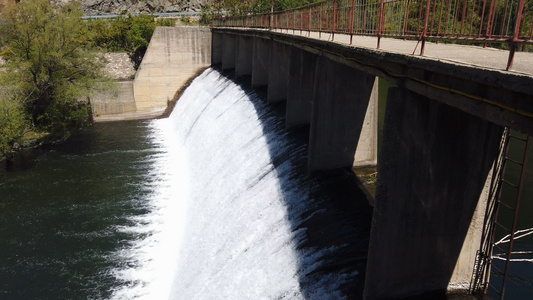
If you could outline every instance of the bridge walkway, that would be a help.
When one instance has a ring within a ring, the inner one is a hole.
[[[533,77],[533,52],[516,52],[512,69],[508,71],[505,71],[509,54],[509,51],[495,48],[478,46],[467,45],[426,42],[425,49],[423,57],[429,60],[437,60],[454,64],[460,64],[487,69],[500,70],[504,72],[527,75]],[[296,30],[274,29],[273,32],[286,33],[347,45],[352,41],[351,46],[374,49],[379,51],[397,53],[409,55],[419,55],[421,45],[417,45],[418,41],[414,40],[410,40],[387,38],[381,38],[380,48],[377,49],[377,37],[365,36],[351,36],[347,34],[332,33],[323,33]]]

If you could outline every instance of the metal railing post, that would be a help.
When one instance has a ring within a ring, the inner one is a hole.
[[[431,0],[427,0],[426,14],[425,18],[425,22],[424,29],[421,36],[422,42],[421,46],[420,55],[424,55],[426,38],[427,36],[428,25],[430,10]]]
[[[377,48],[379,49],[380,47],[381,37],[383,29],[384,17],[384,0],[381,0],[380,8],[379,13],[380,13],[379,18],[378,36],[377,39]]]
[[[350,24],[350,45],[352,44],[353,40],[354,27],[355,9],[355,0],[352,0],[351,17],[349,24]]]
[[[334,4],[333,13],[333,22],[331,31],[332,33],[332,42],[334,39],[334,35],[336,26],[337,10],[337,0],[333,0]]]
[[[518,41],[519,37],[521,22],[524,5],[524,0],[520,0],[517,13],[516,22],[515,24],[513,36],[511,41],[510,42],[510,51],[507,65],[506,70],[508,70],[512,67],[516,50],[517,45],[516,42]]]

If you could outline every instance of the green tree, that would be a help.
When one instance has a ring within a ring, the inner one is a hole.
[[[10,157],[14,143],[20,139],[28,128],[29,121],[23,109],[17,101],[6,100],[8,99],[0,99],[0,157]]]
[[[156,26],[156,24],[154,16],[142,15],[135,16],[129,15],[121,15],[109,21],[99,20],[99,19],[90,21],[89,24],[90,31],[94,33],[94,44],[111,51],[126,51],[134,63],[136,68],[139,66],[146,51]]]
[[[94,91],[107,87],[109,82],[103,74],[103,65],[91,48],[91,34],[87,29],[86,23],[81,19],[82,13],[77,2],[60,7],[53,7],[48,0],[23,0],[16,4],[6,7],[1,16],[0,33],[2,44],[2,55],[6,61],[6,72],[0,74],[2,81],[10,92],[2,95],[9,98],[4,102],[21,101],[20,105],[29,116],[34,127],[62,135],[69,134],[72,129],[88,124],[91,116],[87,99]]]

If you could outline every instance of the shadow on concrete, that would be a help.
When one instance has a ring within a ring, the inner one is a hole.
[[[394,88],[389,91],[385,121],[383,152],[379,159],[379,174],[373,225],[372,241],[370,249],[367,291],[372,297],[379,298],[390,297],[399,298],[420,293],[424,291],[444,295],[458,262],[463,244],[472,244],[472,251],[476,251],[480,241],[465,241],[477,205],[493,162],[497,156],[503,128],[444,104],[434,101],[401,88]],[[468,284],[472,271],[470,261],[460,263],[466,266],[459,278]]]
[[[285,130],[285,102],[266,104],[266,88],[251,89],[249,76],[235,81],[232,71],[223,73],[226,77],[238,84],[248,93],[260,96],[252,101],[262,124],[272,161],[280,181],[296,247],[295,251],[299,257],[299,279],[301,291],[307,299],[336,299],[342,295],[348,299],[362,299],[372,212],[365,195],[357,186],[357,179],[350,168],[327,172],[316,172],[310,175],[307,170],[307,152],[309,136],[309,127],[305,126],[289,130]],[[338,288],[336,294],[331,294],[331,288]]]

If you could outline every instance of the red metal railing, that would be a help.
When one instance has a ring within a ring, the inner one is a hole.
[[[251,27],[294,30],[332,34],[332,40],[335,33],[350,34],[351,43],[354,35],[378,36],[377,48],[379,48],[381,37],[385,37],[420,40],[421,44],[420,55],[424,54],[425,40],[457,42],[482,45],[495,44],[510,50],[507,70],[512,67],[514,55],[518,48],[533,44],[533,0],[326,0],[300,8],[272,13],[241,16],[215,20],[213,26],[242,27]]]

